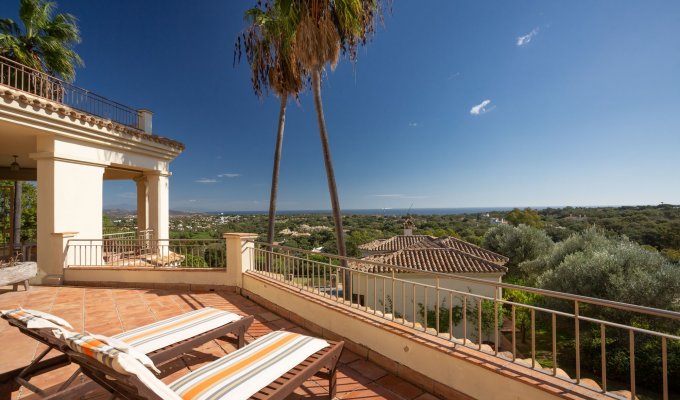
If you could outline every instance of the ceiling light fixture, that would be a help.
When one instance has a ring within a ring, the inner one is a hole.
[[[14,160],[10,165],[10,171],[14,172],[18,172],[20,170],[20,166],[18,162],[17,161],[17,155],[13,155],[14,159]]]

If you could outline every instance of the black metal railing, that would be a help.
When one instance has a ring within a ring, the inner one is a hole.
[[[19,63],[10,59],[0,56],[0,84],[5,85],[54,102],[60,103],[74,109],[132,128],[139,129],[139,112],[132,108],[116,102],[71,84],[45,73]]]

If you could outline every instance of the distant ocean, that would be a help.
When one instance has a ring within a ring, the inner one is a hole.
[[[409,214],[420,215],[444,215],[467,214],[474,214],[498,211],[509,211],[516,207],[472,207],[468,208],[415,208],[411,209],[405,208],[362,209],[349,209],[341,211],[346,215],[371,215],[400,216]],[[322,214],[330,214],[331,210],[285,210],[276,212],[280,215]],[[210,212],[210,214],[239,214],[244,215],[267,214],[267,211],[224,211],[222,212]],[[540,210],[547,207],[531,207],[534,209]]]

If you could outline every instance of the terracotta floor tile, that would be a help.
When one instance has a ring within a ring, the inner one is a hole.
[[[439,398],[431,394],[427,393],[424,393],[414,399],[417,400],[439,400]]]
[[[307,332],[307,330],[232,292],[214,292],[192,293],[168,290],[134,290],[113,288],[33,287],[29,293],[0,291],[0,309],[11,308],[20,305],[30,304],[43,311],[54,313],[71,322],[77,330],[81,329],[84,321],[86,330],[105,335],[112,335],[188,311],[209,306],[245,315],[255,315],[257,319],[245,335],[248,342],[272,331],[284,328],[296,332]],[[338,398],[349,399],[395,399],[415,396],[412,387],[396,381],[381,368],[361,358],[356,354],[346,350],[342,355],[337,377]],[[227,336],[202,345],[191,352],[160,366],[162,380],[168,383],[224,355],[236,350],[236,337]],[[27,364],[41,348],[37,343],[0,320],[0,343],[13,343],[0,349],[0,373]],[[315,377],[296,390],[288,399],[327,399],[327,381]],[[34,378],[37,383],[55,387],[69,376],[71,366]],[[37,398],[24,389],[11,393],[11,398]],[[101,391],[87,396],[88,399],[108,399],[110,395]],[[420,396],[422,400],[429,400],[432,398]],[[0,398],[4,394],[0,387]]]
[[[382,386],[406,399],[413,399],[423,393],[423,390],[403,380],[403,379],[391,374],[389,374],[374,382]]]
[[[371,380],[376,380],[386,375],[387,373],[386,371],[372,363],[366,360],[361,360],[361,359],[351,363],[347,365],[357,371],[357,372]]]

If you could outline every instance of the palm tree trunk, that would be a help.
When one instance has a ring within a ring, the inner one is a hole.
[[[13,234],[13,244],[12,242],[13,250],[16,252],[21,250],[21,230],[22,208],[22,181],[15,181],[14,198],[14,212],[13,219],[14,217],[13,226],[14,231]]]
[[[282,145],[285,123],[285,117],[287,102],[287,95],[281,95],[280,102],[280,110],[275,151],[270,196],[269,215],[268,226],[267,243],[273,244],[275,232],[275,220],[278,185],[280,162],[282,150]],[[272,250],[271,246],[268,250]]]
[[[313,68],[312,77],[312,87],[317,115],[321,143],[323,152],[329,192],[331,200],[333,218],[335,227],[337,251],[341,257],[347,257],[341,211],[331,156],[322,104],[320,83],[321,67]],[[345,259],[341,259],[341,265],[345,268],[343,276],[343,296],[347,299],[351,299],[350,293],[348,293],[350,274],[347,269],[347,263]]]

